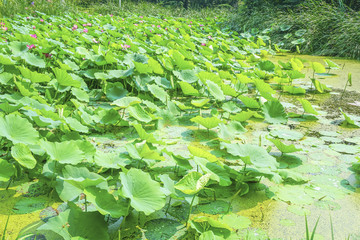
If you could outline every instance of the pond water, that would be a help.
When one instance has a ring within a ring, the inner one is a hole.
[[[296,57],[304,60],[310,62],[319,62],[325,65],[325,59],[329,59],[338,64],[342,68],[337,70],[332,70],[329,72],[337,75],[333,77],[328,77],[321,79],[320,77],[320,81],[325,84],[337,89],[344,89],[345,84],[348,78],[348,73],[352,73],[353,84],[352,86],[348,86],[346,90],[360,92],[360,61],[341,58],[337,58],[321,56],[304,55],[284,54],[282,55],[278,55],[270,56],[269,59],[275,63],[279,61],[286,62],[290,60],[291,58]],[[302,72],[306,74],[307,81],[309,77],[312,76],[312,69],[307,68]],[[305,67],[309,65],[305,63]]]

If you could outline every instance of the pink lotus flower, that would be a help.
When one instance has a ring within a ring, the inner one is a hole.
[[[87,23],[87,26],[91,27],[93,25],[91,23]]]
[[[205,25],[201,24],[198,26],[202,27]]]
[[[201,46],[206,46],[206,43],[201,43]]]
[[[84,28],[83,31],[84,33],[88,33],[88,29],[86,28]]]
[[[27,45],[28,49],[30,50],[34,48],[35,48],[37,47],[33,44],[31,45]]]
[[[27,20],[31,19],[29,18],[31,17],[26,17]]]
[[[140,16],[140,18],[143,18],[143,16]]]
[[[91,40],[95,43],[99,43],[99,41],[98,41],[94,38]]]
[[[36,29],[36,27],[34,26],[31,28]]]
[[[137,26],[139,25],[135,23],[134,25]]]
[[[207,36],[209,37],[207,38],[212,40],[212,37],[211,36]]]
[[[73,25],[72,30],[74,30],[78,29],[78,27],[75,23],[75,25]]]
[[[30,36],[36,39],[37,39],[37,35],[35,34],[31,34]]]
[[[145,22],[141,20],[138,22],[143,23]]]
[[[113,14],[110,14],[110,17],[113,17]]]
[[[104,32],[103,28],[102,30],[101,28],[101,32]]]
[[[0,22],[0,26],[5,26],[5,23],[4,22]]]
[[[152,25],[152,27],[155,27],[155,25]]]
[[[44,20],[42,19],[40,19],[40,22],[44,22]]]
[[[2,27],[3,30],[6,31],[9,29],[6,27]]]
[[[122,45],[121,43],[121,47],[125,50],[131,47],[131,46],[126,44]]]
[[[187,25],[191,28],[193,26],[191,25]]]

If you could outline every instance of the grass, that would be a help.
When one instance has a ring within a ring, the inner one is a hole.
[[[0,17],[6,16],[11,17],[17,14],[32,14],[38,11],[50,15],[61,15],[64,13],[88,12],[90,14],[108,14],[119,15],[124,17],[129,16],[134,14],[146,16],[159,16],[191,18],[206,18],[211,17],[213,18],[219,16],[226,17],[233,13],[237,10],[229,5],[222,5],[210,8],[192,9],[185,9],[180,6],[164,6],[160,4],[141,1],[122,1],[122,5],[120,9],[118,1],[110,1],[106,3],[86,4],[81,3],[79,0],[62,2],[62,0],[35,0],[33,5],[30,0],[26,1],[12,0],[0,0]]]
[[[234,14],[226,24],[235,31],[241,32],[245,31],[260,32],[266,29],[273,42],[279,44],[284,48],[290,49],[296,52],[296,44],[291,43],[301,38],[306,39],[304,43],[298,45],[302,53],[321,55],[327,55],[360,59],[360,33],[358,30],[360,27],[360,12],[356,12],[350,9],[339,8],[338,6],[328,4],[320,0],[309,0],[291,9],[278,8],[271,5],[266,5],[261,7],[249,9],[243,7],[239,9],[238,13]],[[297,30],[307,30],[302,34],[296,35]]]

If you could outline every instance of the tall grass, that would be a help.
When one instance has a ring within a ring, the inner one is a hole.
[[[360,12],[356,12],[346,7],[327,3],[320,0],[306,0],[303,4],[297,5],[297,7],[285,9],[275,7],[270,4],[255,8],[249,9],[245,7],[241,8],[238,13],[233,15],[227,23],[231,28],[237,31],[249,31],[253,29],[263,30],[271,27],[270,36],[273,43],[277,43],[284,44],[283,48],[287,48],[295,51],[295,45],[290,42],[297,39],[294,33],[300,29],[305,29],[306,33],[302,37],[307,41],[300,45],[300,49],[303,53],[347,57],[356,59],[360,59]],[[284,31],[281,27],[285,25],[292,26],[289,30]],[[284,37],[287,34],[288,39]],[[291,33],[292,37],[288,37]]]
[[[32,0],[7,0],[0,0],[0,18],[5,16],[10,17],[19,14],[26,14],[30,15],[38,11],[50,15],[61,15],[65,13],[87,12],[91,14],[110,14],[123,16],[125,17],[134,14],[146,16],[159,16],[193,18],[213,18],[218,16],[225,17],[229,16],[231,12],[235,12],[237,9],[229,5],[221,5],[210,8],[192,9],[194,8],[184,9],[180,4],[179,6],[163,5],[159,3],[150,3],[145,1],[131,0],[122,1],[122,6],[119,7],[119,0],[97,1],[67,0]]]
[[[62,0],[5,0],[0,0],[0,17],[6,16],[10,17],[17,14],[32,14],[35,10],[46,14],[53,15],[57,15],[68,12],[75,12],[78,10],[77,6],[77,2],[67,0],[66,2]]]

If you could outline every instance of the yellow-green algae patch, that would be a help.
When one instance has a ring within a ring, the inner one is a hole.
[[[5,235],[5,240],[11,240],[16,239],[21,230],[33,223],[41,220],[39,216],[41,210],[36,211],[31,213],[23,214],[16,214],[12,211],[16,203],[23,198],[22,194],[17,192],[15,189],[17,187],[13,187],[6,190],[0,187],[0,238],[2,239],[8,217],[10,215],[8,223],[6,228]],[[49,205],[53,202],[49,197]],[[53,204],[54,206],[58,204]]]

